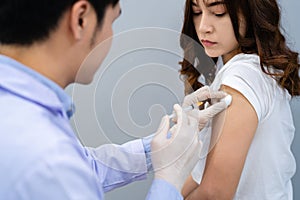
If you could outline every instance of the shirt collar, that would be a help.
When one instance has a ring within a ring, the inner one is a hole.
[[[1,84],[1,86],[5,85],[19,94],[33,100],[46,105],[48,107],[63,107],[63,108],[69,119],[74,113],[75,107],[69,95],[58,85],[54,82],[42,75],[37,72],[14,60],[4,55],[0,55],[0,65],[5,69],[0,69],[7,72],[2,74],[6,77],[1,77],[2,80],[5,79]],[[19,73],[19,74],[27,76],[26,79],[34,82],[38,82],[40,84],[34,84],[34,88],[29,86],[31,91],[28,91],[28,81],[20,80],[16,80],[15,73]],[[50,96],[54,97],[49,93],[49,89],[54,92],[57,99],[58,97],[59,102],[53,102],[53,99],[46,99]],[[36,91],[38,95],[34,94],[34,89]],[[12,76],[8,75],[12,72]],[[45,87],[47,88],[45,91]]]

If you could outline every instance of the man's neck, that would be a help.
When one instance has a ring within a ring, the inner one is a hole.
[[[64,65],[60,57],[63,55],[57,55],[57,53],[51,49],[51,44],[43,43],[41,44],[34,44],[29,46],[9,45],[0,45],[0,54],[7,56],[38,72],[39,73],[53,81],[63,88],[64,88],[69,84],[67,78],[67,74],[65,74],[64,69],[68,67]]]

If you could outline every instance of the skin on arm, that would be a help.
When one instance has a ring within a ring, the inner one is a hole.
[[[194,181],[192,176],[190,175],[187,179],[182,189],[181,193],[183,197],[186,197],[194,190],[200,185]]]
[[[205,168],[201,183],[198,185],[191,177],[187,180],[182,192],[185,198],[189,200],[196,199],[207,199],[230,200],[234,197],[245,162],[247,154],[257,128],[258,122],[257,116],[255,110],[245,97],[236,90],[227,86],[222,86],[221,89],[231,95],[232,95],[232,103],[227,109],[214,118],[213,122],[212,133],[213,135],[220,134],[219,139],[212,151],[208,154]]]

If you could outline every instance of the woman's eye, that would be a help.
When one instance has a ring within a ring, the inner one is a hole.
[[[198,12],[200,11],[196,12],[193,12],[193,14],[194,16],[198,16],[202,14],[202,12]]]
[[[215,16],[220,17],[224,16],[226,13],[222,13],[218,14],[215,14]]]
[[[224,16],[227,12],[225,6],[221,4],[219,4],[215,6],[210,9],[211,13],[218,17],[220,17]]]

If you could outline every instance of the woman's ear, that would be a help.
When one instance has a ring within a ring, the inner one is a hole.
[[[70,11],[70,17],[69,26],[71,31],[73,35],[76,40],[80,40],[82,38],[84,31],[87,27],[90,14],[91,14],[92,8],[89,2],[87,1],[77,1],[72,7]]]

